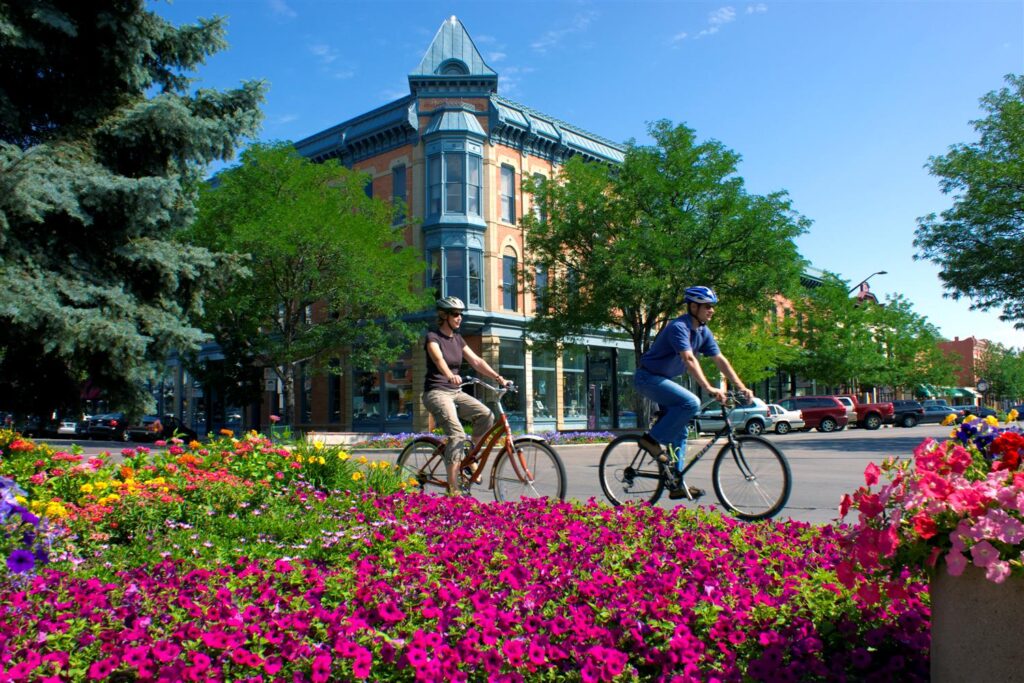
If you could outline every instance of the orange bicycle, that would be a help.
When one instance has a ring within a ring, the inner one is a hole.
[[[499,418],[476,446],[464,452],[458,467],[460,490],[469,494],[473,485],[482,484],[483,471],[494,453],[494,458],[487,482],[497,501],[516,500],[522,497],[547,497],[564,499],[566,492],[566,477],[564,465],[556,451],[541,437],[534,435],[514,437],[501,400],[505,394],[516,391],[515,386],[496,387],[475,378],[468,378],[460,386],[477,385],[485,388],[497,395],[495,415]],[[448,438],[428,435],[416,438],[403,449],[396,462],[397,466],[411,472],[421,488],[435,487],[444,491],[448,490],[447,474],[443,456]]]

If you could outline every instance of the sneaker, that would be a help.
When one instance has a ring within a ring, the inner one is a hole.
[[[668,459],[662,446],[648,434],[643,434],[638,441],[639,446],[648,452],[657,460],[662,463],[668,462]]]
[[[672,488],[669,493],[669,498],[674,500],[690,498],[695,500],[705,495],[705,490],[693,486],[688,486],[687,488],[689,495],[687,497],[687,492],[681,487]]]

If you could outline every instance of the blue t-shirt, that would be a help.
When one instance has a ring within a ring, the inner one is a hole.
[[[680,356],[681,352],[690,349],[695,355],[716,356],[721,353],[710,329],[705,326],[692,327],[690,314],[684,314],[671,322],[659,333],[651,347],[641,358],[641,365],[650,372],[667,377],[674,377],[685,373],[686,368]]]

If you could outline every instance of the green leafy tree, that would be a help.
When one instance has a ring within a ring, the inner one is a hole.
[[[846,283],[833,276],[825,278],[822,284],[793,299],[793,311],[785,320],[787,332],[800,348],[800,352],[789,366],[782,366],[793,374],[812,379],[834,388],[854,389],[855,382],[867,376],[877,377],[883,366],[883,358],[877,341],[873,338],[869,323],[872,305],[861,305],[849,296]]]
[[[990,344],[981,355],[977,362],[975,369],[976,374],[989,382],[990,388],[986,395],[987,400],[1009,400],[1014,401],[1024,397],[1024,357],[1020,350],[1009,348],[999,344]]]
[[[170,350],[192,348],[205,337],[188,319],[202,307],[209,273],[225,267],[217,255],[204,248],[172,241],[174,233],[193,219],[197,182],[211,161],[230,158],[241,138],[256,131],[263,87],[249,82],[232,91],[190,90],[186,74],[226,44],[220,19],[176,28],[147,9],[141,0],[113,0],[97,3],[68,0],[42,0],[38,2],[0,2],[0,388],[1,401],[43,414],[75,402],[78,383],[89,377],[113,404],[140,411],[148,401],[143,381]]]
[[[337,160],[313,164],[288,144],[256,144],[242,153],[241,164],[223,172],[201,194],[199,219],[182,239],[219,251],[230,251],[250,259],[248,276],[225,275],[218,298],[207,305],[204,323],[224,350],[227,368],[237,368],[243,381],[252,378],[251,367],[273,368],[284,384],[288,419],[295,420],[296,369],[303,364],[310,373],[328,369],[330,359],[343,354],[354,367],[368,368],[396,359],[414,339],[416,330],[400,318],[429,305],[422,287],[422,260],[414,249],[405,247],[402,226],[393,226],[393,206],[366,196],[367,175],[344,168]]]
[[[940,266],[940,277],[952,298],[970,297],[973,308],[986,310],[1001,306],[1003,320],[1014,321],[1016,327],[1024,329],[1024,296],[1021,284],[1024,280],[1024,76],[1008,75],[1006,87],[983,96],[981,105],[988,115],[971,123],[980,136],[975,143],[954,145],[946,155],[930,158],[928,166],[931,173],[939,178],[942,192],[954,196],[953,207],[937,215],[933,213],[919,219],[915,242],[920,251],[917,256],[931,260]]]
[[[685,311],[684,289],[696,283],[713,286],[723,301],[715,320],[732,320],[729,330],[736,330],[736,345],[730,335],[717,334],[727,356],[741,358],[743,370],[755,374],[775,365],[789,350],[785,339],[774,335],[763,336],[751,347],[752,335],[773,313],[773,296],[795,288],[803,264],[793,240],[806,229],[809,222],[794,212],[784,191],[762,196],[749,194],[736,171],[740,156],[716,141],[699,142],[691,129],[662,120],[650,126],[653,146],[629,145],[623,164],[613,167],[570,158],[556,178],[526,181],[526,189],[533,193],[542,210],[526,217],[528,257],[549,277],[541,288],[533,277],[528,284],[542,303],[530,327],[543,340],[567,341],[593,330],[616,331],[632,341],[637,362],[664,324]]]
[[[902,294],[887,299],[885,306],[871,306],[870,316],[867,322],[881,353],[882,365],[875,368],[876,374],[866,376],[866,380],[875,386],[886,386],[912,388],[920,384],[953,385],[957,366],[952,359],[942,352],[938,345],[942,338],[935,326],[928,322],[927,318],[915,312],[911,303]]]

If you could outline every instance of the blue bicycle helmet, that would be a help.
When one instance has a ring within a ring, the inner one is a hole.
[[[711,288],[704,286],[693,286],[686,289],[684,301],[688,303],[707,304],[718,304],[718,298]]]

